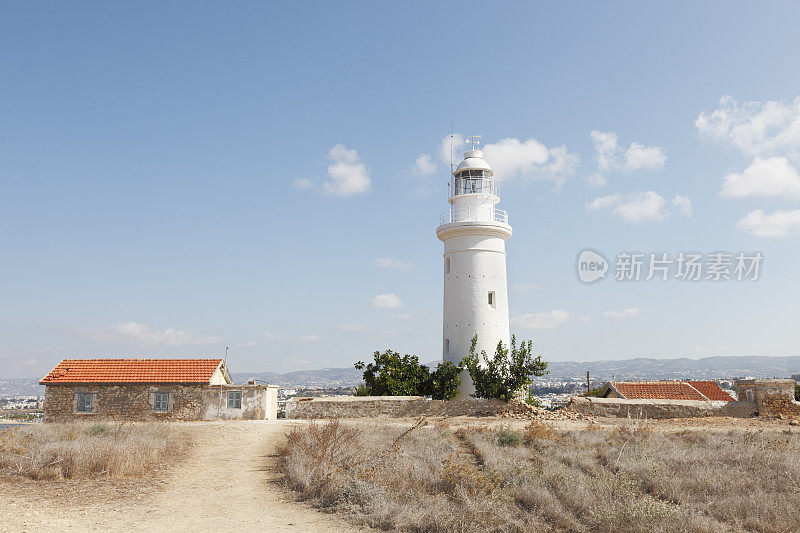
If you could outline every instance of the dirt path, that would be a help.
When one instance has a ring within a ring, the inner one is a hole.
[[[274,467],[276,459],[272,455],[285,432],[293,423],[288,421],[267,422],[266,421],[192,424],[186,428],[193,435],[194,443],[190,457],[173,471],[158,489],[120,498],[96,497],[84,493],[80,499],[60,491],[55,501],[48,501],[48,496],[32,493],[12,495],[12,505],[0,505],[0,531],[183,531],[192,530],[259,531],[264,530],[329,532],[360,531],[336,516],[325,514],[294,500],[293,496],[274,482],[278,475]],[[8,495],[4,489],[0,494],[2,499]]]

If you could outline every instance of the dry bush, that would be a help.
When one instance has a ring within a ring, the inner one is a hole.
[[[746,530],[771,532],[800,530],[800,441],[797,434],[685,431],[675,433],[657,432],[635,423],[613,430],[593,429],[560,433],[551,427],[534,422],[520,434],[507,428],[448,431],[441,428],[419,427],[394,444],[404,430],[379,426],[367,428],[336,422],[294,430],[281,454],[288,484],[319,505],[346,512],[355,521],[376,527],[406,531],[456,532],[467,531],[646,531],[681,532]]]
[[[183,454],[188,443],[185,434],[170,424],[137,424],[113,423],[106,424],[74,423],[70,424],[42,424],[4,431],[0,436],[0,472],[6,475],[17,475],[39,480],[74,479],[101,476],[118,477],[142,475],[174,462]]]

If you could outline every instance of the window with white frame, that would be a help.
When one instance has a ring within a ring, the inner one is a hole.
[[[169,408],[169,392],[157,392],[154,394],[153,409],[156,411],[167,411]]]
[[[94,393],[77,393],[77,412],[92,412],[94,409]]]
[[[241,409],[242,403],[242,391],[227,391],[227,409]]]
[[[490,306],[495,307],[496,307],[496,303],[495,292],[493,291],[489,291],[488,294],[488,302]]]
[[[444,339],[443,352],[445,354],[449,354],[450,352],[450,343],[449,339]]]
[[[448,256],[445,260],[445,274],[449,274],[450,273],[451,263],[451,258],[449,257]]]

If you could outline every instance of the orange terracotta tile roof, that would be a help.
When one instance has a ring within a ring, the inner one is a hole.
[[[223,359],[64,359],[41,380],[39,384],[82,383],[208,383]]]
[[[714,381],[688,381],[688,383],[704,396],[713,401],[733,401],[734,399],[730,394],[726,392]]]
[[[609,383],[625,398],[630,399],[662,399],[685,400],[699,400],[704,401],[708,399],[696,389],[686,382],[680,381],[642,381],[640,382],[613,382]]]

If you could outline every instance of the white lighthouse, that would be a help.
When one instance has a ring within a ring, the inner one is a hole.
[[[475,149],[479,136],[471,137],[472,149],[464,152],[464,158],[453,172],[449,188],[450,209],[442,214],[436,233],[444,245],[443,359],[457,364],[468,354],[472,339],[477,334],[478,339],[476,354],[484,350],[488,354],[493,354],[499,341],[509,345],[509,321],[505,242],[512,234],[507,212],[496,208],[500,200],[494,180],[493,170],[483,158],[482,152]],[[461,374],[460,397],[465,397],[475,392],[468,372]]]

